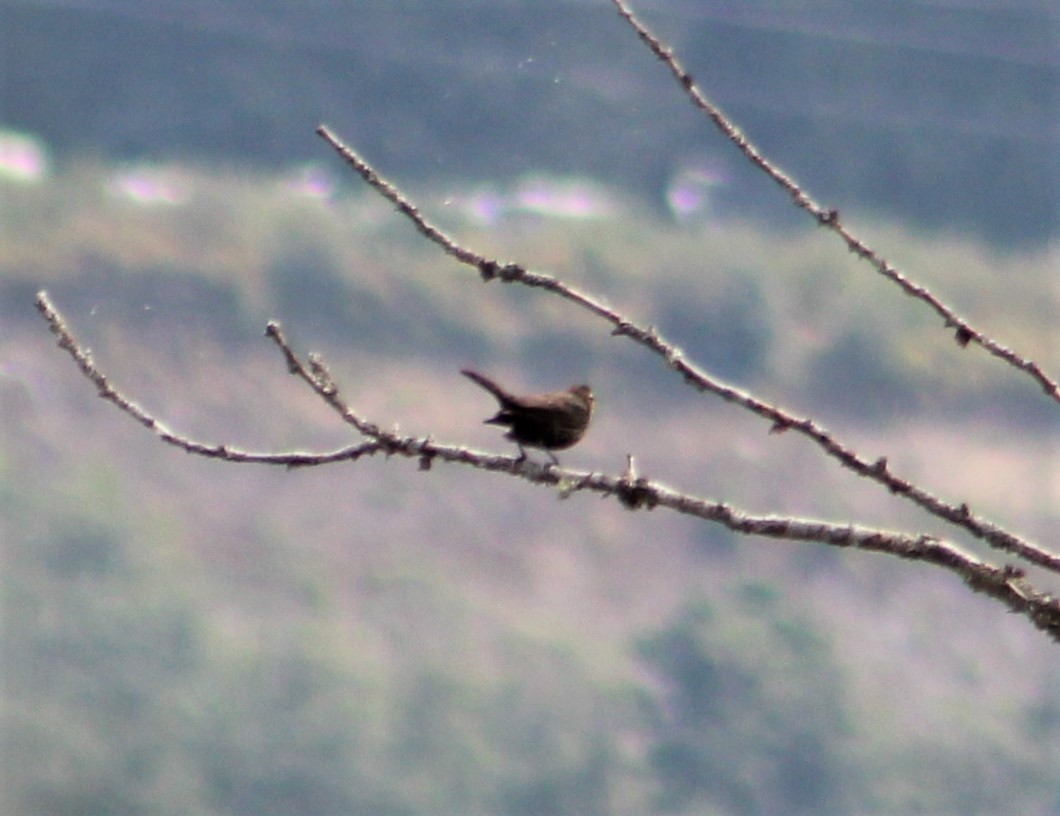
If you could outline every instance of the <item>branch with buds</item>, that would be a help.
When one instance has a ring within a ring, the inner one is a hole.
[[[970,588],[1003,603],[1009,610],[1026,616],[1033,624],[1060,643],[1060,600],[1031,586],[1021,569],[1011,565],[993,566],[933,536],[884,531],[857,526],[774,516],[755,516],[722,503],[676,491],[659,482],[637,475],[633,455],[627,455],[625,471],[615,476],[538,464],[524,457],[494,455],[461,446],[439,443],[428,436],[407,436],[384,430],[380,425],[360,415],[345,399],[321,356],[310,353],[304,362],[291,346],[278,323],[269,322],[265,334],[281,351],[289,371],[303,382],[366,441],[329,452],[251,452],[226,444],[210,444],[175,432],[121,392],[96,365],[89,352],[78,342],[45,291],[37,294],[36,305],[62,349],[69,354],[83,375],[96,385],[97,394],[169,444],[193,454],[232,462],[276,465],[288,468],[328,465],[380,454],[417,460],[419,470],[430,470],[435,460],[502,473],[556,489],[562,499],[584,490],[617,499],[628,510],[663,508],[719,524],[736,533],[886,553],[905,559],[931,563],[956,573]]]
[[[802,519],[752,515],[725,503],[679,492],[637,473],[631,453],[622,472],[612,475],[538,464],[526,458],[494,454],[436,441],[430,436],[400,435],[361,415],[346,400],[321,357],[311,353],[303,360],[292,348],[278,323],[270,322],[265,333],[283,355],[288,368],[360,436],[360,442],[331,451],[252,452],[227,444],[210,444],[177,433],[114,387],[75,337],[45,292],[37,296],[37,308],[83,375],[93,382],[99,395],[167,443],[192,454],[232,462],[304,467],[350,462],[379,454],[417,460],[420,470],[430,470],[435,461],[501,473],[556,489],[562,499],[584,490],[615,498],[628,510],[662,508],[721,525],[737,533],[866,550],[933,564],[957,574],[969,587],[998,601],[1060,642],[1060,600],[1032,586],[1020,566],[990,564],[937,537]],[[798,415],[712,375],[652,326],[640,325],[605,302],[546,273],[490,257],[461,244],[427,219],[410,199],[323,124],[316,131],[367,184],[396,207],[422,235],[458,261],[476,271],[481,280],[518,284],[556,296],[602,320],[612,336],[625,338],[648,350],[695,391],[723,399],[766,421],[770,434],[790,432],[806,439],[830,459],[998,551],[1049,572],[1060,573],[1060,556],[989,520],[964,501],[944,499],[893,470],[886,455],[864,455],[810,417]],[[706,99],[688,72],[621,0],[612,1],[646,46],[667,66],[687,95],[746,159],[766,174],[821,226],[840,236],[850,250],[911,297],[935,310],[962,347],[974,344],[1034,379],[1051,399],[1060,403],[1060,387],[1038,364],[987,336],[926,288],[892,265],[842,224],[837,210],[822,207],[760,152],[739,129]],[[541,411],[544,398],[567,401],[574,413],[546,427],[538,414],[532,422],[504,402],[508,395],[484,376],[468,373],[501,400],[501,410],[493,420],[509,426],[509,439],[552,451],[577,442],[592,412],[592,395],[586,386],[536,397],[522,408]]]

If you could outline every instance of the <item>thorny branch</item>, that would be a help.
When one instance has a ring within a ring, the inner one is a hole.
[[[557,468],[507,456],[495,456],[457,446],[438,444],[428,437],[403,436],[386,430],[359,415],[344,399],[321,357],[312,354],[305,364],[292,349],[278,324],[270,322],[265,333],[282,351],[289,371],[310,386],[340,417],[367,438],[367,442],[328,453],[259,454],[242,451],[226,445],[208,445],[174,433],[114,387],[75,338],[46,293],[40,291],[35,304],[62,348],[69,354],[83,375],[95,384],[99,395],[167,442],[190,453],[237,462],[254,462],[292,467],[345,461],[379,453],[417,459],[420,469],[428,470],[435,459],[509,474],[558,489],[561,499],[583,490],[618,499],[629,510],[663,508],[717,523],[737,533],[888,553],[904,559],[929,562],[956,573],[970,588],[1003,603],[1010,611],[1026,616],[1035,626],[1060,643],[1060,600],[1031,586],[1021,569],[1010,565],[1000,567],[983,562],[953,545],[931,536],[886,532],[869,528],[771,516],[753,516],[721,503],[685,494],[635,474],[631,456],[625,473],[619,476]]]
[[[955,330],[955,340],[962,348],[974,342],[991,354],[1034,378],[1050,398],[1060,404],[1060,384],[1048,375],[1039,364],[994,340],[970,324],[924,286],[915,282],[877,253],[841,223],[838,210],[824,207],[817,203],[789,176],[764,157],[744,133],[704,96],[691,75],[681,65],[672,53],[637,17],[624,0],[612,0],[621,15],[635,31],[641,40],[669,69],[695,106],[704,112],[723,135],[751,162],[788,193],[795,205],[812,216],[818,224],[831,230],[843,240],[850,251],[871,264],[877,272],[897,285],[907,294],[929,305],[943,320],[946,328]]]
[[[967,503],[956,504],[947,502],[892,472],[885,456],[872,460],[863,456],[808,417],[799,417],[715,378],[686,358],[684,352],[653,328],[640,326],[595,298],[547,274],[529,270],[521,264],[490,259],[462,245],[430,222],[406,196],[322,124],[316,130],[370,186],[394,204],[399,211],[411,220],[419,232],[461,262],[477,269],[484,282],[497,279],[543,289],[570,301],[612,324],[612,335],[626,336],[655,353],[697,390],[710,392],[769,421],[774,434],[790,430],[808,438],[841,464],[861,476],[882,484],[892,493],[906,498],[930,513],[968,531],[997,549],[1017,555],[1038,566],[1060,573],[1060,556],[1047,551],[974,513]]]

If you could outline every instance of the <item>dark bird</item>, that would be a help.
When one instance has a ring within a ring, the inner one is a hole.
[[[545,450],[557,466],[558,461],[552,451],[567,449],[580,441],[588,428],[594,404],[594,397],[589,385],[576,385],[565,391],[551,392],[519,396],[510,393],[489,378],[473,370],[463,369],[461,373],[492,394],[500,404],[500,411],[484,423],[510,427],[505,437],[519,445],[520,461],[527,458],[524,446]]]

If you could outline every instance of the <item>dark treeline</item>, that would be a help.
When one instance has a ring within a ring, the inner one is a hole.
[[[684,168],[705,166],[718,182],[719,207],[774,218],[792,217],[773,197],[761,206],[762,180],[721,143],[649,58],[606,3],[401,3],[370,0],[356,3],[191,3],[154,0],[143,3],[7,3],[0,10],[0,125],[39,135],[62,156],[89,153],[116,159],[187,157],[267,167],[323,156],[311,130],[320,120],[332,123],[390,172],[420,184],[462,178],[499,180],[533,171],[594,176],[635,191],[662,208],[667,187]],[[841,17],[826,8],[796,15],[776,4],[670,4],[643,12],[678,49],[706,92],[764,148],[819,197],[841,207],[854,203],[920,226],[954,228],[1010,246],[1047,239],[1058,226],[1055,102],[1060,87],[1047,3],[987,4],[942,13],[929,3],[907,2],[884,13],[870,3],[845,4]]]

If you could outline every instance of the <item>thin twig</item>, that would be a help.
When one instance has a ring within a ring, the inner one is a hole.
[[[625,336],[655,353],[697,390],[710,392],[769,421],[773,432],[793,431],[808,438],[841,464],[859,475],[885,485],[888,490],[913,502],[928,512],[962,528],[1000,550],[1011,553],[1044,568],[1060,573],[1060,557],[1033,544],[972,512],[967,503],[948,503],[892,472],[885,457],[870,460],[844,444],[810,418],[796,416],[717,379],[686,359],[684,352],[653,329],[641,327],[595,298],[546,274],[529,270],[517,263],[500,263],[463,246],[427,220],[411,201],[324,125],[316,130],[367,183],[396,206],[399,211],[411,220],[420,233],[441,247],[447,254],[476,269],[485,282],[495,279],[547,290],[576,304],[612,324],[612,334]]]
[[[828,228],[843,240],[850,251],[871,264],[877,272],[897,285],[908,295],[927,304],[943,319],[945,328],[955,330],[955,340],[962,348],[974,342],[994,356],[1031,376],[1054,401],[1060,403],[1060,384],[1046,373],[1039,364],[994,340],[976,328],[924,286],[915,282],[872,249],[840,222],[838,209],[824,207],[817,203],[789,176],[765,158],[740,129],[703,95],[692,77],[680,64],[673,54],[636,16],[623,0],[612,0],[621,15],[653,53],[664,62],[693,103],[708,116],[721,133],[754,165],[764,172],[788,194],[796,206],[811,215],[819,225]]]
[[[98,369],[89,352],[75,338],[45,291],[37,294],[36,307],[58,339],[58,345],[70,355],[84,376],[94,383],[99,396],[113,405],[159,437],[162,441],[193,454],[225,461],[266,464],[293,468],[356,460],[365,455],[372,455],[382,450],[379,442],[371,441],[326,452],[298,452],[270,453],[246,451],[226,444],[209,444],[188,437],[171,430],[164,424],[113,386],[103,372]]]

